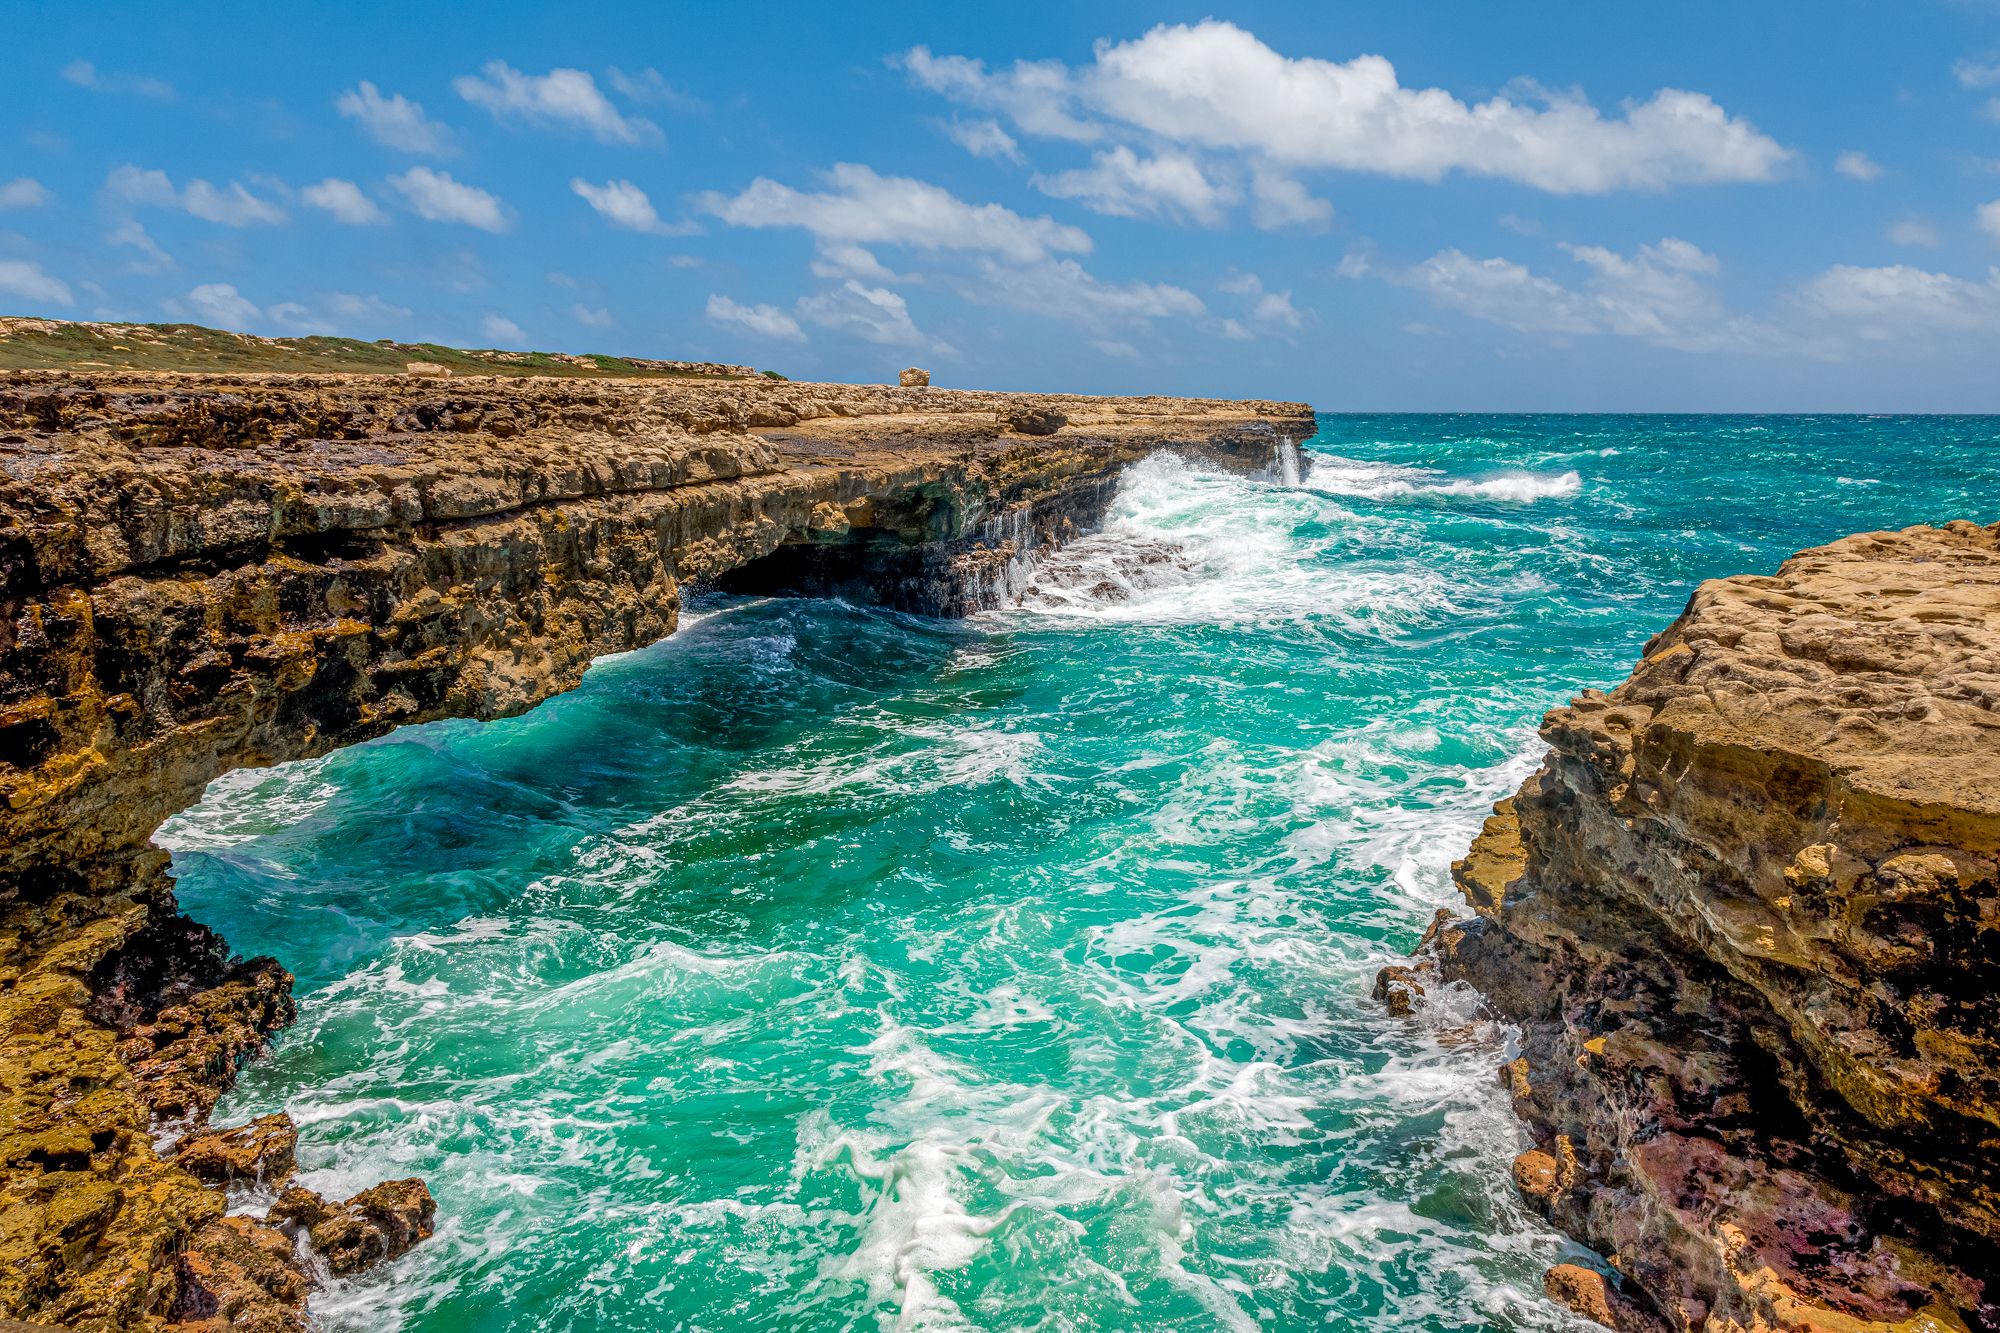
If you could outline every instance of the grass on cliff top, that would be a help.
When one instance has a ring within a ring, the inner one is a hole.
[[[339,337],[264,338],[182,323],[148,324],[84,323],[22,317],[0,317],[0,369],[120,370],[226,372],[404,374],[410,362],[428,362],[460,375],[665,378],[734,378],[757,373],[749,367],[700,368],[697,363],[680,363],[610,356],[452,348],[428,343],[369,342]]]

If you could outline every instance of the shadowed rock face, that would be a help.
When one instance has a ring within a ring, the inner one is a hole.
[[[592,657],[642,646],[673,632],[684,585],[734,576],[749,586],[832,589],[934,614],[958,614],[998,598],[1019,560],[1099,518],[1122,466],[1161,447],[1260,469],[1314,430],[1304,405],[1018,395],[797,384],[15,374],[0,376],[0,1315],[89,1327],[301,1328],[306,1283],[287,1236],[255,1218],[225,1218],[225,1195],[154,1151],[164,1123],[210,1180],[266,1160],[284,1126],[224,1142],[197,1135],[239,1064],[291,1017],[290,977],[275,959],[234,960],[223,941],[178,913],[152,831],[225,770],[314,756],[412,722],[515,714],[576,685]],[[421,1183],[397,1182],[380,1208],[361,1197],[294,1223],[356,1263],[397,1252],[429,1229]],[[1006,424],[1022,412],[1060,415],[1060,435],[1033,440]]]
[[[1456,874],[1478,917],[1440,932],[1435,947],[1444,974],[1471,982],[1521,1027],[1521,1056],[1502,1073],[1539,1145],[1515,1164],[1522,1190],[1566,1230],[1602,1251],[1675,1329],[1935,1330],[2000,1328],[2000,585],[2000,524],[1860,535],[1793,557],[1773,576],[1706,583],[1623,685],[1548,714],[1548,761],[1493,817]]]

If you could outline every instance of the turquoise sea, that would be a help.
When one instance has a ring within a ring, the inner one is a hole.
[[[596,665],[581,689],[512,721],[426,725],[313,762],[227,776],[165,830],[185,907],[247,953],[272,952],[298,971],[301,1017],[218,1110],[222,1123],[283,1107],[300,1123],[306,1182],[339,1195],[387,1177],[423,1175],[440,1201],[440,1234],[397,1265],[323,1290],[314,1306],[330,1330],[1037,1330],[1554,1329],[1569,1326],[1538,1285],[1565,1245],[1514,1203],[1506,1165],[1521,1144],[1494,1074],[1506,1039],[1460,994],[1420,1021],[1392,1020],[1367,996],[1374,971],[1413,946],[1486,808],[1535,766],[1539,715],[1584,685],[1612,685],[1703,577],[1771,570],[1786,553],[1853,531],[1996,513],[1995,422],[1976,419],[1325,416],[1296,485],[1152,459],[1127,474],[1106,528],[1043,566],[1016,606],[949,623],[817,600],[698,599],[671,641]]]

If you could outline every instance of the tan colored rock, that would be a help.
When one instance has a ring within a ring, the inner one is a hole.
[[[1438,966],[1480,988],[1522,1031],[1514,1103],[1541,1140],[1571,1147],[1575,1187],[1565,1186],[1562,1153],[1528,1154],[1515,1167],[1523,1192],[1572,1234],[1606,1252],[1662,1312],[1704,1333],[1858,1333],[2000,1327],[2000,757],[2000,529],[1957,524],[1851,537],[1789,559],[1775,575],[1705,583],[1616,691],[1586,694],[1547,715],[1548,761],[1495,816],[1455,872],[1478,917],[1437,935]]]
[[[901,371],[899,375],[899,386],[904,387],[928,387],[931,383],[930,373],[924,369],[912,367]]]
[[[449,378],[453,373],[451,369],[438,363],[425,361],[411,361],[405,365],[405,374],[418,377]]]
[[[1580,1316],[1621,1333],[1667,1333],[1668,1324],[1619,1292],[1601,1272],[1573,1264],[1552,1266],[1544,1275],[1543,1288],[1549,1298]]]
[[[1031,407],[1014,410],[1006,418],[1009,429],[1023,435],[1038,437],[1052,436],[1068,424],[1068,417],[1063,413],[1047,407]]]
[[[276,1112],[229,1130],[203,1132],[184,1137],[174,1148],[173,1163],[199,1179],[212,1183],[248,1182],[260,1185],[279,1185],[291,1175],[295,1166],[298,1131],[287,1114]]]
[[[1414,1013],[1416,1003],[1426,992],[1414,969],[1399,965],[1392,965],[1383,968],[1378,972],[1372,992],[1373,998],[1385,1005],[1392,1016],[1405,1017]]]

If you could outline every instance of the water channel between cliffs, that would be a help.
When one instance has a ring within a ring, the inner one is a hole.
[[[1447,872],[1489,806],[1533,766],[1539,713],[1582,685],[1614,682],[1701,577],[1760,568],[1839,533],[1973,513],[1996,479],[1944,420],[1325,417],[1296,486],[1152,458],[1127,472],[1103,531],[1044,561],[1018,605],[952,623],[810,599],[715,596],[691,606],[670,641],[595,666],[580,690],[500,723],[438,722],[302,764],[228,775],[164,829],[185,909],[246,952],[274,952],[298,972],[301,1018],[217,1110],[218,1124],[284,1106],[300,1124],[306,1181],[334,1196],[390,1176],[423,1175],[440,1200],[440,1234],[400,1263],[322,1292],[315,1309],[334,1329],[1565,1328],[1538,1279],[1565,1246],[1515,1203],[1505,1169],[1520,1140],[1493,1072],[1504,1038],[1460,1002],[1413,1025],[1367,1001],[1368,979],[1453,898]]]

